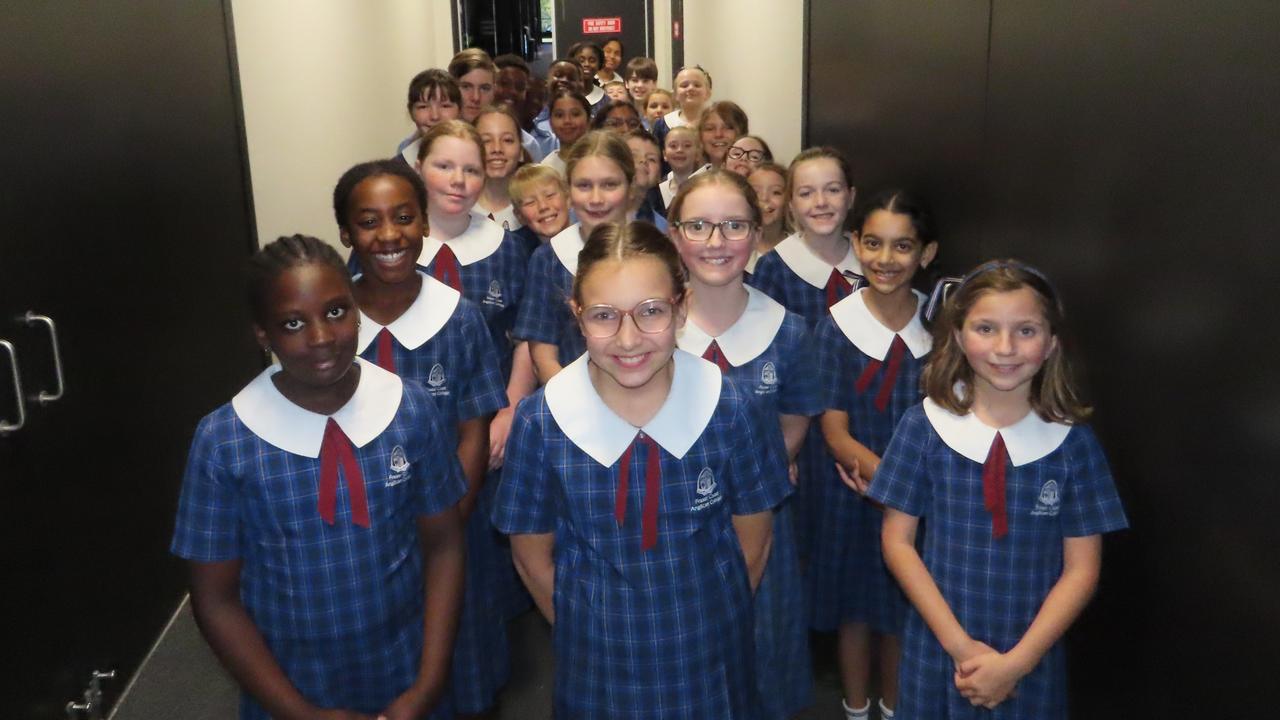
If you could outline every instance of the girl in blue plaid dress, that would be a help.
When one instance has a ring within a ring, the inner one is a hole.
[[[1052,286],[1040,272],[1015,261],[992,261],[970,273],[948,299],[934,333],[934,351],[923,377],[927,400],[905,412],[872,480],[869,496],[887,506],[882,535],[885,561],[911,602],[903,640],[899,713],[906,718],[949,718],[1054,719],[1067,717],[1065,658],[1060,639],[1095,592],[1101,565],[1101,534],[1128,526],[1100,443],[1083,421],[1090,411],[1077,397],[1059,338],[1064,313]],[[915,547],[919,519],[928,518],[922,556]]]
[[[918,199],[902,191],[886,191],[863,204],[856,215],[853,245],[868,285],[833,306],[814,332],[825,412],[819,422],[830,453],[842,467],[860,470],[859,484],[851,490],[842,483],[834,466],[818,467],[813,474],[814,539],[808,573],[811,623],[816,630],[836,633],[846,716],[850,720],[863,720],[869,716],[871,666],[878,655],[881,717],[891,719],[896,702],[899,640],[906,601],[882,562],[879,540],[882,512],[862,497],[902,413],[922,400],[919,378],[932,341],[921,320],[926,298],[911,288],[916,271],[932,262],[938,246],[931,214]]]
[[[711,170],[691,178],[672,199],[670,232],[688,271],[691,292],[686,323],[677,334],[679,348],[717,363],[726,376],[740,382],[771,417],[778,417],[790,459],[798,453],[811,419],[822,410],[810,338],[804,319],[788,311],[765,294],[744,284],[744,270],[759,234],[761,213],[752,189],[740,176],[724,170]],[[812,703],[813,685],[803,589],[795,538],[792,502],[774,509],[774,542],[755,601],[755,628],[757,676],[764,716],[772,720],[784,720]]]
[[[624,221],[635,171],[633,155],[624,141],[614,132],[599,130],[590,132],[565,150],[564,162],[569,185],[571,207],[578,219],[533,253],[529,266],[529,289],[527,301],[523,303],[514,330],[515,337],[528,341],[537,377],[545,383],[565,366],[582,355],[586,345],[569,309],[569,294],[578,265],[578,255],[592,230],[603,223]]]
[[[495,525],[511,535],[517,565],[540,610],[552,622],[556,668],[553,714],[561,718],[681,719],[760,718],[753,657],[751,594],[764,572],[772,530],[772,511],[790,493],[780,424],[713,363],[676,349],[676,330],[683,321],[684,272],[672,242],[646,222],[597,226],[583,248],[573,292],[573,309],[587,340],[587,351],[518,407],[494,512]]]
[[[492,706],[510,671],[501,588],[515,585],[514,570],[489,522],[482,497],[489,456],[490,417],[508,404],[499,362],[479,309],[453,288],[421,272],[417,262],[423,243],[425,189],[419,176],[399,163],[384,161],[359,164],[344,174],[335,187],[333,202],[342,242],[352,247],[366,272],[355,279],[355,293],[362,313],[358,347],[362,357],[423,386],[439,406],[445,419],[448,445],[455,449],[468,480],[469,492],[458,507],[467,523],[467,587],[450,676],[451,697],[458,712],[477,713]]]
[[[190,562],[192,607],[203,634],[242,689],[241,718],[410,719],[448,716],[446,679],[463,584],[463,531],[456,505],[466,489],[436,405],[423,388],[356,357],[359,319],[350,281],[339,254],[316,238],[293,236],[268,244],[251,260],[250,293],[256,336],[280,360],[200,423],[190,452],[171,550]]]

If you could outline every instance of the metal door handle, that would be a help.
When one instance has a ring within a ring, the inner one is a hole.
[[[54,321],[50,317],[37,314],[33,311],[28,311],[23,318],[28,326],[43,324],[48,327],[52,351],[56,384],[56,392],[41,391],[33,398],[42,405],[47,404],[58,400],[62,398],[65,390],[64,379],[56,328]]]
[[[18,414],[16,422],[12,423],[0,421],[0,435],[2,435],[20,430],[26,423],[24,396],[22,389],[16,350],[13,344],[6,340],[0,340],[0,347],[7,351],[9,356]]]

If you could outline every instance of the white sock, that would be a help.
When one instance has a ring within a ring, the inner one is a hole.
[[[852,709],[842,698],[842,705],[845,715],[846,720],[868,720],[871,703],[870,698],[861,709]]]
[[[882,697],[878,702],[881,718],[883,720],[892,720],[895,716],[894,711],[886,706]]]

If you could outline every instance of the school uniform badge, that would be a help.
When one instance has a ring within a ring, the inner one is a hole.
[[[429,372],[426,382],[430,393],[434,396],[448,395],[449,392],[446,386],[447,379],[442,364],[437,363],[432,366]]]
[[[761,395],[775,392],[778,381],[776,367],[772,361],[766,361],[761,368],[759,382],[755,393]]]
[[[721,501],[721,494],[715,481],[713,473],[709,467],[704,467],[697,477],[695,492],[698,496],[691,510],[696,512],[716,504]]]
[[[1042,516],[1053,517],[1058,515],[1060,508],[1060,492],[1059,485],[1056,480],[1048,480],[1042,487],[1038,496],[1036,504],[1031,513],[1034,516]]]
[[[501,285],[498,280],[492,280],[489,285],[486,296],[482,302],[485,304],[501,307],[506,307],[503,298]]]
[[[405,452],[402,446],[397,445],[392,449],[390,460],[390,474],[384,484],[385,487],[391,487],[399,484],[403,482],[408,478],[410,465]]]

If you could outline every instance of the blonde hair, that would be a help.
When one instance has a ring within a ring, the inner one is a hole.
[[[564,177],[552,167],[540,164],[528,164],[520,167],[511,178],[508,188],[508,194],[513,206],[518,207],[522,198],[525,194],[546,183],[552,183],[563,196],[567,198],[569,190]]]
[[[1037,270],[1016,260],[1006,259],[987,262],[970,272],[944,303],[942,312],[933,329],[933,347],[921,379],[925,394],[938,405],[957,415],[968,414],[974,401],[974,373],[965,356],[959,337],[969,312],[982,297],[992,293],[1005,293],[1027,288],[1035,295],[1048,326],[1050,336],[1059,339],[1056,349],[1052,350],[1032,380],[1029,401],[1036,414],[1045,421],[1072,424],[1086,420],[1093,410],[1081,401],[1076,390],[1062,336],[1065,314],[1056,292],[1045,276]]]
[[[531,161],[527,150],[521,141],[521,123],[511,106],[505,103],[496,103],[484,106],[476,116],[474,123],[478,134],[478,126],[480,119],[486,115],[495,114],[507,117],[513,124],[516,142],[520,147],[520,153],[516,163],[517,168]],[[481,148],[483,160],[487,161],[486,153],[482,138]]]
[[[567,153],[562,153],[562,158],[565,162],[565,177],[571,182],[576,165],[587,157],[603,157],[617,164],[624,174],[628,187],[634,182],[635,170],[633,155],[629,147],[619,134],[604,130],[591,130],[571,146]]]
[[[482,161],[484,157],[484,144],[477,130],[472,124],[459,119],[444,120],[430,129],[423,137],[418,149],[417,163],[421,164],[429,153],[434,142],[443,137],[450,137],[473,142],[478,148]]]
[[[667,236],[647,221],[635,221],[628,223],[604,223],[593,229],[578,256],[578,268],[572,285],[572,300],[582,306],[582,285],[592,268],[601,263],[611,260],[621,262],[631,258],[650,257],[662,263],[672,280],[673,296],[677,302],[685,296],[685,270],[677,249]]]
[[[671,91],[663,88],[654,88],[644,96],[642,103],[644,108],[647,108],[650,98],[657,94],[665,95],[674,107],[674,96]]]
[[[681,215],[686,198],[694,192],[704,187],[713,186],[724,187],[741,195],[748,204],[751,214],[751,219],[758,227],[762,221],[762,214],[756,193],[743,177],[735,173],[719,168],[715,168],[690,177],[686,182],[681,184],[678,191],[668,206],[667,217],[672,227],[683,220]]]

